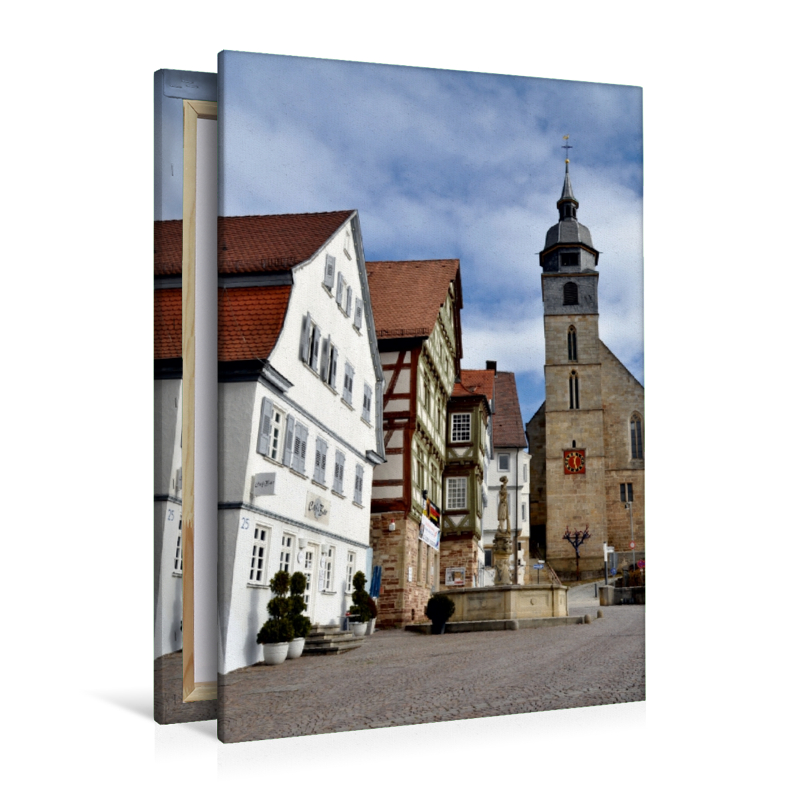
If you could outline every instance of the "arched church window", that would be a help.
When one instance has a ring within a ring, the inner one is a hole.
[[[578,285],[571,281],[564,284],[563,293],[563,305],[578,305]]]
[[[579,381],[577,373],[573,370],[570,375],[569,382],[570,403],[569,408],[572,409],[579,409]]]
[[[634,412],[630,422],[631,448],[631,459],[643,459],[642,421],[640,415]]]
[[[567,338],[568,350],[568,360],[575,363],[578,359],[577,354],[577,333],[574,326],[570,326],[568,332]]]

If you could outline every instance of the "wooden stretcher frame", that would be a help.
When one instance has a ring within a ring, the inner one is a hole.
[[[196,322],[195,318],[196,296],[197,172],[198,119],[217,119],[217,102],[183,99],[184,162],[183,167],[182,305],[183,399],[182,417],[183,537],[184,552],[183,557],[183,702],[213,700],[217,698],[217,681],[195,682],[195,605],[194,596],[195,466]]]

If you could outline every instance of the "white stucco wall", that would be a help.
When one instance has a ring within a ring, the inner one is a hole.
[[[356,299],[362,297],[357,254],[351,249],[351,259],[344,252],[345,228],[310,263],[294,270],[295,281],[281,333],[268,363],[293,384],[285,393],[266,382],[220,384],[220,558],[220,671],[225,673],[262,659],[261,649],[255,642],[258,630],[268,616],[266,605],[272,594],[249,579],[256,527],[267,531],[265,582],[280,569],[281,539],[286,534],[292,537],[289,572],[304,571],[306,553],[314,553],[314,576],[308,613],[314,623],[339,625],[352,600],[345,590],[348,551],[355,554],[354,571],[366,571],[373,468],[365,453],[377,450],[375,411],[382,398],[376,389],[375,361],[368,329],[372,313],[366,304],[360,333],[353,325]],[[333,389],[299,358],[304,316],[310,311],[324,338],[330,336],[340,353]],[[281,436],[277,459],[257,453],[262,398],[266,397],[281,414]],[[302,475],[283,463],[287,414],[308,429],[305,468]],[[332,546],[334,550],[332,590],[320,589],[320,553]],[[336,283],[340,271],[354,292],[349,318],[336,303]],[[327,462],[323,482],[314,480],[316,444],[318,436],[327,443]],[[253,475],[275,473],[274,494],[256,495],[253,491]],[[336,257],[336,274],[332,294],[323,285],[326,254]],[[353,405],[342,400],[346,361],[354,368]],[[333,491],[336,450],[344,454],[344,471],[341,494]],[[371,423],[362,420],[363,387],[366,380],[372,388]],[[320,497],[330,513],[320,518],[308,518],[309,503]],[[363,486],[360,504],[354,501],[356,465],[363,468]]]
[[[178,379],[154,381],[154,429],[157,440],[155,444],[154,485],[154,500],[155,594],[155,626],[154,651],[155,657],[180,650],[182,646],[182,578],[174,567],[182,513],[181,502],[182,492],[177,483],[177,477],[181,464],[182,381]]]

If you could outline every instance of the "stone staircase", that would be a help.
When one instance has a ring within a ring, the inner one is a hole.
[[[356,637],[352,632],[340,630],[337,625],[315,625],[306,638],[303,656],[320,655],[338,655],[360,647],[363,643],[365,637]]]

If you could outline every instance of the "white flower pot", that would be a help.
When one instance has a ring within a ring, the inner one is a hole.
[[[374,633],[375,629],[376,622],[376,618],[371,618],[367,624],[366,635],[370,635]]]
[[[366,634],[367,623],[361,622],[350,622],[349,627],[354,636],[359,637],[364,637]]]
[[[290,643],[288,642],[263,644],[264,656],[264,663],[268,665],[276,665],[284,662],[286,659]]]
[[[304,648],[305,640],[304,638],[294,638],[289,644],[287,656],[290,659],[299,658],[302,654]]]

